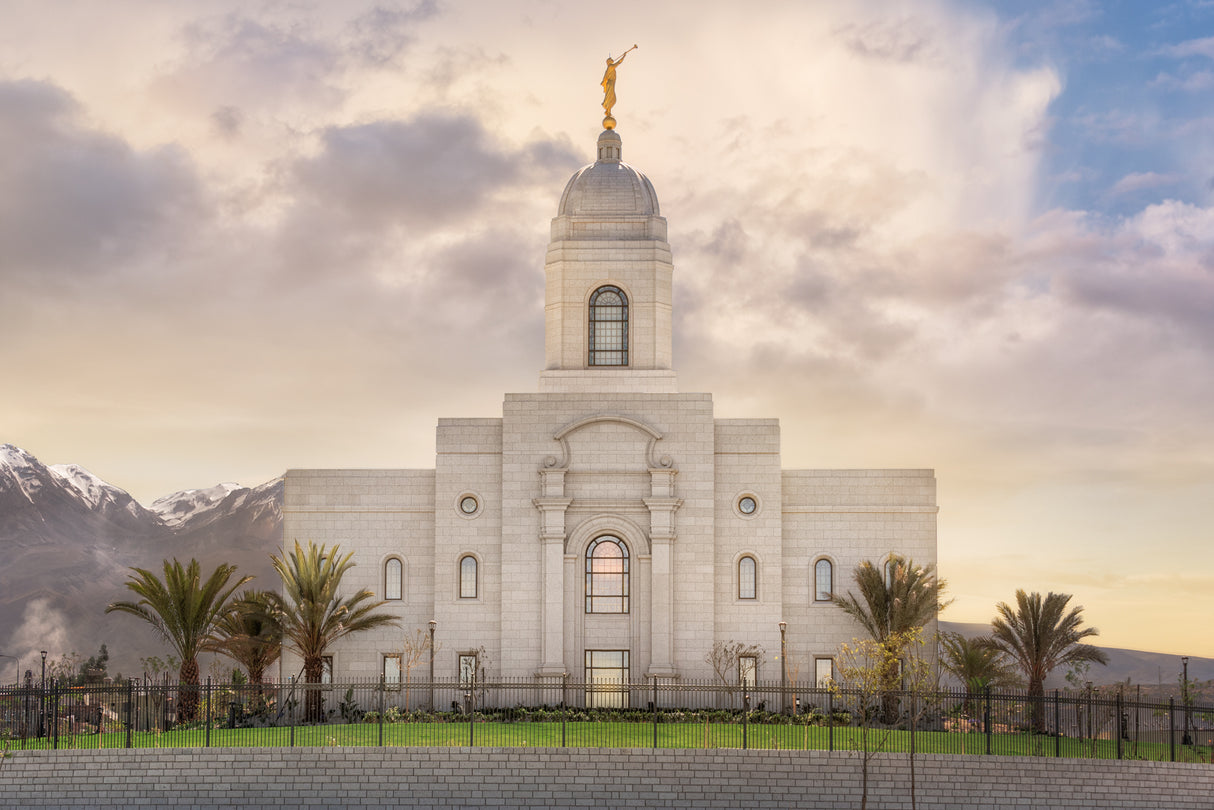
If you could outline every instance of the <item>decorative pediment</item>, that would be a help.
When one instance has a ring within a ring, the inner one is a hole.
[[[561,457],[551,456],[545,458],[541,472],[564,470],[568,470],[572,457],[569,440],[572,435],[588,427],[614,424],[633,429],[648,440],[643,460],[648,468],[674,470],[674,460],[668,455],[657,456],[657,444],[662,438],[661,432],[641,421],[621,415],[601,414],[580,419],[563,427],[553,435],[553,439],[560,445]]]

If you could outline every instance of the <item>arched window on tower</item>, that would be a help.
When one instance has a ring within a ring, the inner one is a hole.
[[[621,540],[612,536],[602,536],[593,541],[587,549],[585,560],[586,582],[586,613],[629,613],[629,557],[627,548]]]
[[[757,566],[754,556],[742,556],[738,562],[738,598],[752,600],[757,598]]]
[[[814,599],[821,602],[830,601],[833,594],[833,565],[829,559],[822,558],[817,561],[814,566],[815,585],[814,590],[815,594]]]
[[[590,299],[589,314],[589,366],[628,366],[628,301],[623,291],[614,286],[603,286],[594,291]]]
[[[458,591],[460,599],[475,599],[478,595],[478,569],[477,558],[469,554],[462,557],[459,562],[459,582]]]
[[[388,559],[385,565],[384,600],[399,600],[403,598],[403,565],[401,559],[393,557]]]

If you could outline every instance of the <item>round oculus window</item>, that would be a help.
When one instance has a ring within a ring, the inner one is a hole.
[[[737,505],[739,512],[745,515],[750,515],[754,514],[757,508],[757,502],[752,496],[745,496],[740,498]]]
[[[460,500],[459,507],[462,512],[469,515],[473,514],[479,509],[479,504],[476,498],[472,496],[465,496]]]

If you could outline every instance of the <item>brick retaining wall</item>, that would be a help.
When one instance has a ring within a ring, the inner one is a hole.
[[[0,766],[0,806],[7,808],[251,807],[362,808],[436,807],[451,808],[531,807],[818,808],[859,807],[860,761],[847,752],[800,751],[433,748],[345,748],[195,749],[17,752]],[[934,755],[917,757],[919,809],[946,808],[1165,808],[1214,810],[1214,766],[1149,762]],[[870,808],[910,808],[906,757],[883,755],[874,760],[870,774]]]

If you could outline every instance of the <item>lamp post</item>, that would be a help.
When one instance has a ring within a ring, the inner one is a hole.
[[[1187,670],[1189,656],[1181,656],[1183,670],[1182,681],[1182,698],[1184,705],[1184,731],[1182,739],[1182,744],[1190,747],[1193,743],[1190,731],[1190,717]]]
[[[434,712],[434,685],[435,673],[434,669],[435,663],[435,634],[437,622],[432,619],[429,623],[429,680],[430,684],[429,689],[429,697],[430,711]]]
[[[46,661],[48,652],[41,649],[40,653],[42,665],[39,707],[39,737],[43,736],[44,728],[45,702],[46,668]]]
[[[786,691],[787,681],[787,665],[786,636],[787,622],[782,620],[778,624],[780,632],[781,644],[781,711],[786,713],[787,709]]]

